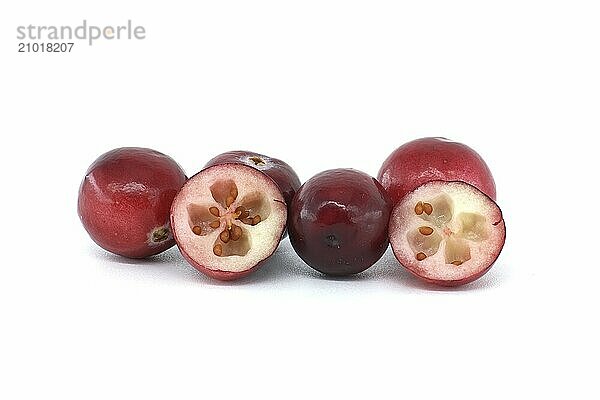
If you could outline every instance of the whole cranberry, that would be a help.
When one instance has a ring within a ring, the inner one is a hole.
[[[82,224],[93,240],[101,247],[110,252],[130,258],[142,258],[157,254],[173,246],[175,242],[170,230],[169,215],[171,204],[175,196],[186,180],[185,173],[173,159],[157,151],[145,148],[128,147],[115,149],[100,156],[89,168],[80,186],[78,202],[78,211]]]
[[[311,267],[325,274],[340,276],[354,274],[364,271],[372,265],[383,255],[388,245],[388,222],[391,210],[391,205],[385,191],[376,179],[362,172],[351,169],[333,169],[318,174],[303,184],[292,200],[288,226],[291,244],[300,257]]]
[[[378,175],[378,179],[391,197],[392,202],[396,204],[409,193],[425,183],[436,180],[449,181],[463,181],[476,187],[492,199],[496,199],[496,189],[493,177],[486,163],[478,153],[467,145],[438,137],[429,137],[414,140],[403,145],[392,152],[382,165]]]

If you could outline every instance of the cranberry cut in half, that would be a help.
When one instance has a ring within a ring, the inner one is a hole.
[[[295,193],[301,185],[300,180],[298,176],[291,166],[279,159],[274,158],[261,154],[249,151],[238,150],[223,153],[210,160],[205,166],[205,168],[215,165],[233,163],[246,165],[256,169],[264,173],[272,179],[279,187],[287,204],[290,203]]]
[[[351,169],[334,169],[319,173],[302,185],[292,201],[288,227],[291,244],[299,256],[310,266],[321,273],[337,276],[349,275],[362,272],[374,264],[383,254],[388,247],[387,227],[391,206],[386,193],[382,186],[372,177],[362,172]]]
[[[287,219],[287,209],[283,196],[274,181],[256,169],[240,164],[220,164],[206,168],[188,180],[176,197],[171,208],[171,223],[174,236],[180,250],[187,261],[202,273],[219,280],[234,280],[248,275],[264,260],[271,256],[279,244]]]
[[[476,151],[466,145],[443,138],[435,137],[429,137],[411,141],[396,149],[384,162],[378,174],[378,179],[391,197],[392,202],[396,204],[408,193],[425,183],[433,180],[454,181],[464,181],[476,187],[491,198],[496,200],[496,189],[493,177],[486,163]]]
[[[89,167],[79,189],[78,212],[82,224],[91,237],[99,246],[112,253],[131,258],[143,258],[157,254],[175,245],[169,226],[169,212],[173,199],[186,180],[185,173],[173,159],[155,150],[144,148],[127,147],[115,149],[102,155]]]
[[[498,258],[505,241],[505,225],[501,211],[494,201],[475,187],[463,182],[432,181],[421,186],[407,195],[393,209],[389,224],[389,237],[394,254],[401,264],[418,277],[428,282],[444,286],[456,286],[472,282],[487,272]]]

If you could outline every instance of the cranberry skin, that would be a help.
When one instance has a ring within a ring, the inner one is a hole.
[[[225,282],[238,280],[252,274],[262,266],[265,260],[262,261],[253,267],[247,270],[239,272],[221,271],[211,269],[204,266],[200,264],[196,261],[184,250],[180,247],[180,251],[185,260],[197,270],[210,278]]]
[[[291,244],[299,256],[310,266],[318,271],[328,275],[341,276],[354,274],[364,271],[372,265],[383,255],[388,245],[388,222],[391,211],[391,204],[385,190],[375,178],[354,169],[334,169],[319,173],[303,184],[292,200],[288,226]]]
[[[392,201],[395,205],[407,194],[423,184],[434,180],[451,181],[463,181],[476,187],[492,199],[496,200],[496,189],[493,177],[486,163],[476,151],[466,145],[443,138],[430,137],[414,140],[403,145],[394,151],[384,162],[378,174],[378,179],[389,194]]]
[[[93,240],[101,247],[110,252],[130,258],[142,258],[157,254],[173,246],[175,242],[170,231],[169,216],[171,204],[175,196],[186,180],[185,173],[173,159],[152,149],[130,147],[114,149],[100,156],[89,168],[80,186],[78,202],[78,211],[82,224]]]
[[[287,204],[289,205],[295,193],[299,188],[301,183],[298,176],[291,166],[281,160],[257,153],[249,151],[238,150],[220,154],[209,161],[205,166],[205,168],[216,165],[232,163],[237,164],[243,164],[254,168],[262,172],[272,179],[278,186]]]

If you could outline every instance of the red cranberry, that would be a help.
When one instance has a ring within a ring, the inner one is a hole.
[[[456,286],[471,282],[481,276],[490,269],[498,257],[504,245],[506,232],[502,212],[495,202],[475,187],[463,182],[432,181],[421,186],[404,197],[394,208],[390,218],[389,229],[390,242],[395,255],[402,265],[418,277],[428,282],[444,286]]]
[[[484,160],[471,148],[463,144],[442,138],[435,138],[431,137],[414,140],[403,145],[394,151],[384,162],[378,174],[378,179],[389,194],[393,203],[397,203],[408,193],[425,183],[433,180],[454,181],[464,181],[476,187],[495,201],[496,195],[495,182],[489,169]]]
[[[338,276],[354,274],[364,271],[376,262],[382,255],[388,246],[387,227],[391,206],[384,189],[374,178],[360,171],[349,169],[333,169],[318,174],[302,185],[292,201],[288,226],[291,244],[300,257],[311,267],[325,274]]]
[[[101,155],[89,168],[80,186],[78,202],[78,212],[83,225],[93,240],[100,246],[110,252],[130,258],[142,258],[157,254],[173,246],[174,242],[169,226],[169,211],[173,199],[186,180],[185,174],[179,165],[171,158],[154,150],[143,148],[118,148]]]
[[[188,262],[202,273],[219,280],[234,280],[248,275],[275,251],[280,241],[287,219],[287,208],[283,197],[278,187],[272,179],[254,168],[241,164],[218,164],[207,168],[190,178],[177,195],[172,205],[171,214],[171,223],[175,239],[181,252]]]
[[[298,176],[291,166],[281,160],[257,153],[239,150],[240,151],[230,151],[219,155],[210,160],[204,168],[215,165],[233,163],[246,165],[256,169],[264,173],[272,179],[279,187],[287,204],[290,203],[295,193],[300,186],[300,181]]]

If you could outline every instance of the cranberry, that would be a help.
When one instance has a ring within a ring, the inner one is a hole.
[[[428,282],[444,286],[456,286],[471,282],[481,276],[490,269],[498,257],[504,245],[506,232],[502,212],[493,200],[476,188],[463,182],[432,181],[421,186],[404,197],[393,209],[389,225],[390,242],[395,255],[400,263],[416,276]]]
[[[424,183],[434,180],[455,181],[464,181],[476,187],[495,200],[496,196],[495,182],[487,165],[478,153],[466,145],[443,138],[435,138],[431,137],[414,140],[403,145],[395,150],[384,162],[378,174],[378,179],[389,194],[394,204],[398,203],[405,195]]]
[[[273,179],[280,189],[287,204],[289,204],[295,193],[300,186],[300,181],[298,176],[291,166],[281,160],[257,153],[239,150],[237,151],[230,151],[219,155],[210,160],[205,166],[205,168],[214,165],[232,163],[243,164],[254,168],[264,173],[272,179]]]
[[[351,169],[333,169],[318,174],[302,185],[292,201],[288,226],[291,244],[300,257],[311,267],[325,274],[339,276],[359,273],[373,265],[383,254],[388,246],[387,227],[391,206],[385,190],[374,178],[362,172]]]
[[[157,254],[175,245],[169,226],[169,212],[173,198],[186,180],[185,173],[173,159],[152,149],[130,147],[114,149],[100,156],[89,168],[80,186],[78,202],[78,212],[83,225],[93,240],[100,246],[110,252],[130,258],[142,258]]]
[[[283,197],[278,187],[272,179],[254,168],[241,164],[217,164],[203,170],[188,180],[173,202],[171,212],[171,221],[174,237],[183,256],[188,262],[202,273],[219,280],[234,280],[248,275],[275,251],[280,241],[287,219],[287,208]]]

